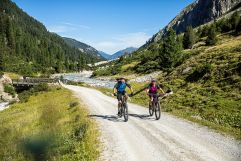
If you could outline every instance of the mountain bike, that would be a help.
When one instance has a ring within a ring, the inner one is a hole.
[[[149,104],[149,112],[150,116],[153,116],[154,112],[155,114],[156,120],[159,120],[161,116],[161,106],[159,101],[159,97],[161,97],[161,95],[157,94],[156,95],[152,95],[153,99],[154,100],[150,103]]]
[[[162,99],[174,93],[170,90],[169,90],[165,93],[167,94],[161,94],[163,95],[157,94],[152,95],[153,99],[154,100],[150,103],[149,104],[149,112],[150,116],[154,116],[152,115],[155,113],[156,120],[159,120],[161,116],[161,107],[159,99],[161,96],[161,100]]]
[[[127,122],[128,120],[128,110],[127,99],[125,95],[122,95],[121,98],[121,102],[118,106],[119,114],[118,113],[119,117],[125,116],[124,117],[124,121]]]

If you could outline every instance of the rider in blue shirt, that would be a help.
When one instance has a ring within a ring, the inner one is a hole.
[[[128,94],[126,92],[126,87],[128,87],[131,91],[131,95],[133,95],[133,90],[131,86],[127,83],[126,82],[125,78],[120,78],[116,84],[115,85],[113,89],[113,92],[116,97],[117,95],[118,102],[118,115],[119,113],[119,109],[121,102],[121,98],[124,94],[125,96],[126,100],[128,98]],[[116,93],[117,90],[117,94]]]

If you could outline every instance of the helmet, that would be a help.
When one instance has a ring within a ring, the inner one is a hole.
[[[158,82],[154,79],[150,82],[154,83],[152,82]]]

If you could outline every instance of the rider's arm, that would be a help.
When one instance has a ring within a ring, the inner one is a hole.
[[[160,90],[162,93],[162,94],[166,94],[165,93],[161,87]]]
[[[165,94],[164,90],[159,86],[161,85],[158,85],[158,89],[160,90],[162,94]]]
[[[133,88],[128,84],[126,84],[129,89],[130,89],[131,93],[133,93]]]
[[[113,88],[113,94],[117,93],[116,92],[116,88]]]
[[[115,94],[117,92],[116,87],[117,89],[117,84],[116,84],[113,89],[113,94]]]
[[[146,89],[146,94],[149,95],[149,88]]]

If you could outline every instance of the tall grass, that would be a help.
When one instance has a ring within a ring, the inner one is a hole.
[[[0,160],[6,161],[8,160],[23,161],[30,161],[34,160],[38,161],[47,160],[67,161],[82,160],[90,161],[95,160],[98,156],[98,132],[95,123],[89,118],[87,113],[82,104],[79,104],[77,100],[72,96],[71,92],[65,89],[53,89],[47,92],[43,92],[35,96],[31,96],[28,102],[15,104],[5,111],[0,112]]]

